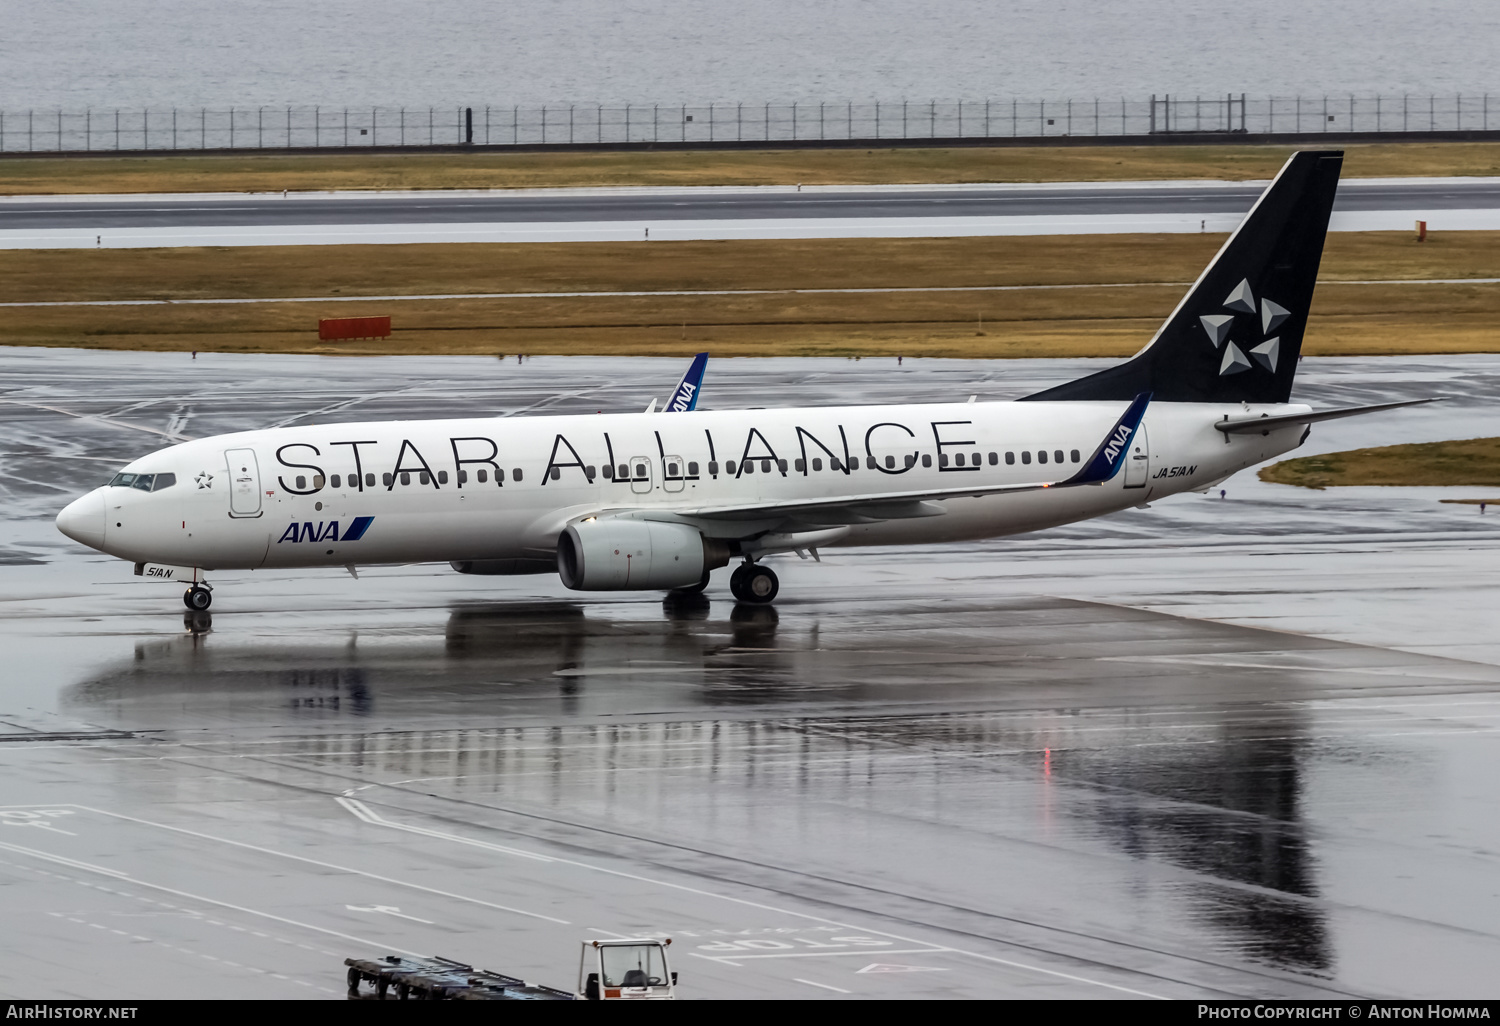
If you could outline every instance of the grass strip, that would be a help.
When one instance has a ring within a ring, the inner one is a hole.
[[[1316,489],[1340,486],[1500,486],[1500,437],[1490,437],[1367,448],[1283,461],[1261,470],[1257,476],[1264,481]],[[1489,500],[1456,500],[1476,503]]]
[[[101,348],[371,354],[415,353],[680,355],[707,348],[719,355],[870,355],[1001,357],[1129,355],[1145,343],[1185,290],[1149,282],[1193,280],[1224,239],[1217,235],[1110,235],[994,238],[545,244],[0,251],[0,303],[74,300],[329,297],[331,301],[223,306],[9,308],[0,315],[0,344]],[[1438,235],[1419,245],[1407,233],[1343,233],[1330,237],[1305,352],[1313,356],[1494,351],[1500,344],[1492,326],[1500,316],[1500,284],[1359,285],[1340,282],[1421,278],[1500,278],[1500,233],[1466,232]],[[318,318],[391,314],[396,333],[387,340],[320,344]],[[873,287],[957,289],[961,291],[687,296],[553,296],[558,292],[639,292]],[[533,298],[345,302],[333,297],[498,292],[543,293]],[[1061,291],[966,292],[986,286],[1081,285]],[[1091,286],[1148,282],[1128,289]]]
[[[167,155],[144,157],[33,158],[0,160],[0,195],[182,192],[258,192],[381,189],[487,189],[590,186],[819,185],[1203,179],[1238,180],[1272,178],[1295,146],[1192,146],[1008,147],[722,151],[399,153],[334,153],[311,155],[239,154],[219,156]],[[1345,177],[1500,175],[1500,143],[1367,143],[1346,146]]]

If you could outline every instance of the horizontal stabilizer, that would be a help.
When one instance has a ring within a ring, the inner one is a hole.
[[[1303,425],[1439,401],[1448,397],[1427,398],[1323,411],[1260,417],[1252,419],[1231,420],[1227,418],[1214,424],[1215,428],[1227,434],[1238,434],[1267,433],[1273,429],[1290,425]]]

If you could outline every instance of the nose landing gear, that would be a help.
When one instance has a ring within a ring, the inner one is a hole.
[[[759,605],[768,604],[774,600],[779,591],[779,581],[774,572],[764,565],[746,561],[731,574],[730,585],[731,592],[736,599],[742,602]]]
[[[210,607],[212,599],[210,586],[205,582],[196,583],[184,593],[183,601],[187,609],[197,612],[205,611]]]

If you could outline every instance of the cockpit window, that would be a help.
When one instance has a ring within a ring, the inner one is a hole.
[[[148,492],[161,490],[176,484],[175,473],[147,474],[119,473],[109,483],[109,487],[129,487]]]

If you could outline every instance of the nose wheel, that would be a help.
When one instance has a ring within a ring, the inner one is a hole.
[[[774,572],[764,565],[746,562],[734,571],[730,580],[730,588],[733,595],[737,600],[750,604],[768,604],[774,600],[779,591],[779,581]]]
[[[210,589],[205,585],[199,584],[193,586],[184,593],[184,603],[187,609],[198,612],[209,610],[212,599]]]

